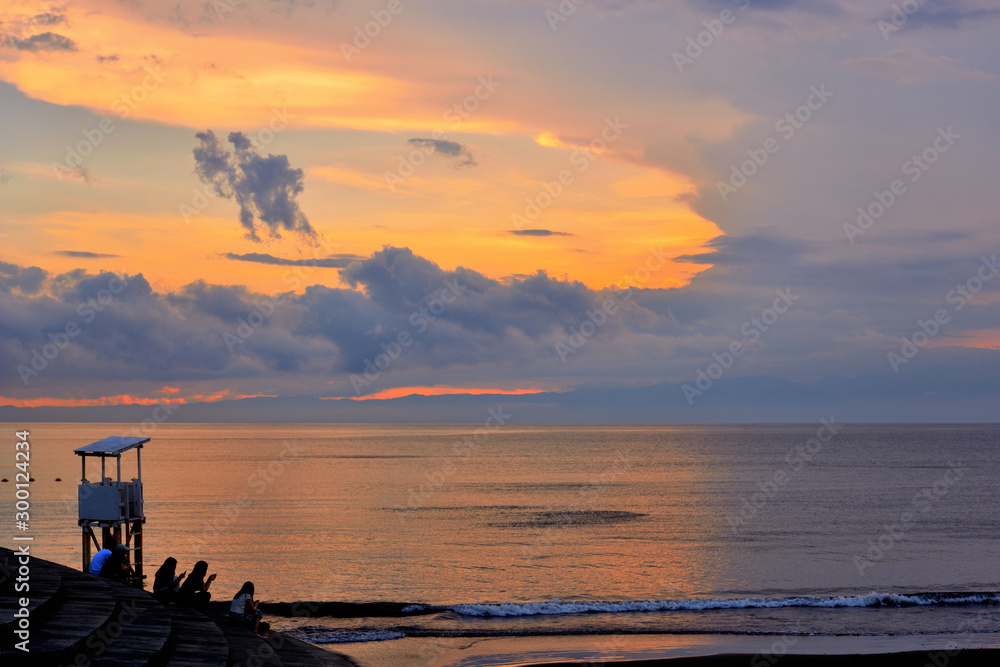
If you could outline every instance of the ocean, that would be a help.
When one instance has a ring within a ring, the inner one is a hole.
[[[1000,425],[842,425],[829,415],[798,425],[522,426],[499,406],[490,424],[458,425],[332,425],[158,424],[141,454],[146,509],[145,556],[148,578],[166,556],[174,556],[185,571],[201,558],[219,575],[212,589],[215,599],[229,599],[246,579],[254,581],[260,600],[295,604],[271,609],[273,627],[358,658],[366,664],[509,665],[545,659],[670,656],[736,650],[776,657],[786,651],[1000,647],[1000,540]],[[79,568],[81,562],[75,495],[81,464],[72,449],[110,435],[131,434],[134,424],[8,424],[10,431],[30,430],[34,554]],[[132,455],[122,476],[135,476]],[[0,485],[5,504],[14,492]]]

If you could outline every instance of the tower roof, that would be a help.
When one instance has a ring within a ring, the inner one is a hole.
[[[80,456],[93,455],[119,455],[124,452],[137,447],[141,447],[144,443],[148,442],[150,438],[119,436],[110,436],[103,439],[87,445],[78,448],[73,451]]]

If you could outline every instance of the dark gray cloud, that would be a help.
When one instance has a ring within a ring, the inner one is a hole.
[[[32,24],[37,25],[48,26],[57,25],[65,22],[65,17],[64,15],[48,12],[44,13],[38,14],[31,19]]]
[[[777,13],[790,12],[798,12],[823,16],[836,16],[844,13],[838,0],[822,0],[689,0],[689,4],[696,9],[716,14],[723,10],[728,9],[739,15],[741,9],[748,11]]]
[[[213,382],[250,394],[284,381],[295,395],[351,394],[350,373],[359,373],[403,331],[413,339],[378,386],[455,385],[547,380],[565,385],[580,383],[591,387],[692,381],[697,371],[737,339],[749,346],[727,378],[768,376],[794,382],[867,375],[892,377],[885,355],[939,308],[951,308],[944,295],[977,271],[980,253],[969,255],[966,234],[930,235],[920,232],[905,240],[906,252],[892,252],[898,238],[861,248],[845,259],[821,241],[791,242],[767,228],[713,240],[714,254],[690,256],[701,260],[716,257],[716,265],[682,288],[595,291],[579,283],[551,278],[543,272],[497,280],[466,268],[445,269],[405,248],[388,247],[341,269],[345,289],[315,284],[297,292],[266,296],[243,287],[196,282],[170,293],[155,291],[141,275],[128,278],[127,286],[87,322],[85,305],[120,277],[110,273],[90,274],[82,270],[52,276],[37,268],[0,264],[0,364],[13,370],[72,319],[82,331],[36,383],[50,395],[71,388],[82,377],[116,386],[140,382]],[[1000,279],[954,315],[946,334],[953,337],[993,327],[1000,318]],[[772,305],[776,288],[790,288],[797,304],[752,345],[741,334],[741,325]],[[939,382],[951,382],[994,352],[954,356],[945,348],[923,351],[905,373],[931,360],[956,360]],[[595,318],[602,323],[583,348],[564,365],[554,347]],[[242,321],[244,328],[255,311],[259,315],[250,335],[228,345]],[[21,386],[17,373],[7,373],[8,390]],[[610,298],[616,310],[611,316],[597,315]],[[442,291],[455,298],[442,307]]]
[[[997,18],[1000,14],[1000,8],[984,6],[980,3],[960,0],[927,0],[919,10],[908,16],[906,25],[914,27],[920,26],[950,28],[954,29],[972,23]]]
[[[7,292],[18,291],[24,294],[37,294],[48,275],[46,271],[38,267],[20,267],[16,265],[0,261],[0,292]]]
[[[533,236],[537,237],[558,236],[574,236],[574,234],[543,229],[527,229],[525,230],[512,230],[508,232],[511,234],[521,236]]]
[[[68,257],[79,258],[109,258],[120,257],[116,254],[98,253],[87,251],[62,250],[64,251],[55,251],[54,254]]]
[[[476,166],[477,164],[469,148],[457,142],[445,140],[441,140],[417,138],[411,138],[408,143],[428,149],[432,152],[445,157],[460,158],[456,163],[456,167],[472,166]]]
[[[113,54],[108,56],[98,55],[96,58],[98,62],[112,62],[120,60],[118,55]]]
[[[6,185],[12,178],[11,174],[4,169],[5,168],[0,168],[0,185]]]
[[[203,182],[213,185],[218,196],[235,199],[240,208],[240,223],[247,231],[246,237],[259,243],[258,222],[274,237],[280,237],[280,230],[292,231],[310,239],[315,238],[316,233],[298,206],[297,197],[304,189],[304,172],[291,167],[287,156],[269,154],[265,157],[260,156],[250,140],[242,132],[231,132],[227,139],[234,147],[233,153],[226,150],[213,132],[209,130],[195,135],[202,142],[193,150],[196,166],[196,173]]]
[[[705,245],[713,251],[698,254],[680,255],[676,259],[680,261],[701,264],[763,263],[786,262],[793,261],[810,250],[811,246],[808,242],[783,236],[773,230],[763,229],[736,236],[720,236],[713,239]]]
[[[355,289],[309,285],[302,294],[262,295],[238,286],[211,285],[200,280],[172,293],[155,292],[142,275],[127,277],[125,288],[94,313],[86,305],[111,285],[120,285],[123,277],[110,273],[89,274],[81,270],[50,276],[39,269],[0,264],[0,361],[12,370],[48,341],[48,333],[64,330],[68,321],[76,321],[82,330],[70,347],[43,376],[54,387],[78,378],[163,381],[264,378],[276,373],[299,373],[305,381],[323,387],[332,378],[347,383],[347,373],[359,371],[402,331],[408,331],[415,339],[398,368],[444,368],[530,362],[534,359],[555,357],[551,343],[578,322],[585,312],[599,307],[600,295],[580,284],[555,280],[541,273],[505,284],[464,268],[447,271],[405,249],[387,248],[342,270],[345,278]],[[269,313],[261,326],[231,352],[223,338],[256,310]],[[431,315],[427,308],[449,288],[455,297],[444,311]],[[16,372],[1,381],[21,386]],[[606,325],[602,337],[620,325]]]
[[[355,261],[363,259],[361,256],[348,254],[335,255],[322,258],[304,259],[293,259],[281,258],[265,253],[248,253],[242,254],[228,253],[224,255],[229,259],[233,260],[285,266],[308,266],[324,268],[343,268]]]
[[[52,32],[46,32],[37,35],[33,35],[25,39],[21,39],[11,36],[5,36],[2,44],[22,51],[36,52],[47,51],[78,51],[77,46],[74,40]]]

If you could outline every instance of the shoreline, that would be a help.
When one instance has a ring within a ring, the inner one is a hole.
[[[395,664],[420,664],[429,667],[568,667],[572,665],[621,665],[629,667],[679,667],[694,666],[747,667],[775,667],[866,665],[951,667],[957,665],[1000,665],[1000,635],[987,633],[976,635],[943,634],[915,636],[846,636],[796,637],[793,643],[780,636],[588,635],[533,637],[406,637],[389,641],[319,645],[328,650],[340,651],[367,666]]]
[[[840,667],[846,663],[854,667],[915,667],[996,665],[1000,656],[1000,649],[969,649],[949,651],[908,651],[888,653],[791,654],[766,657],[760,654],[729,653],[704,656],[692,656],[638,660],[588,660],[565,662],[523,663],[512,667],[579,667],[583,665],[618,665],[630,667],[745,667],[748,663],[752,667],[766,667],[779,664],[783,667]]]

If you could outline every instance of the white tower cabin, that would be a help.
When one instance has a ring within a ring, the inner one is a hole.
[[[125,544],[129,549],[130,585],[142,589],[144,579],[142,563],[142,526],[145,522],[141,473],[141,448],[151,438],[112,436],[74,450],[81,458],[81,480],[78,490],[78,524],[82,529],[82,563],[84,572],[88,569],[91,558],[91,544],[100,550],[109,537],[114,537],[118,544]],[[133,448],[136,453],[136,465],[137,477],[129,481],[122,481],[122,455]],[[87,479],[86,462],[88,457],[99,457],[101,468],[100,482],[92,483]],[[106,465],[109,458],[115,458],[117,479],[113,480],[107,476]],[[103,541],[98,543],[94,527],[100,527]]]

